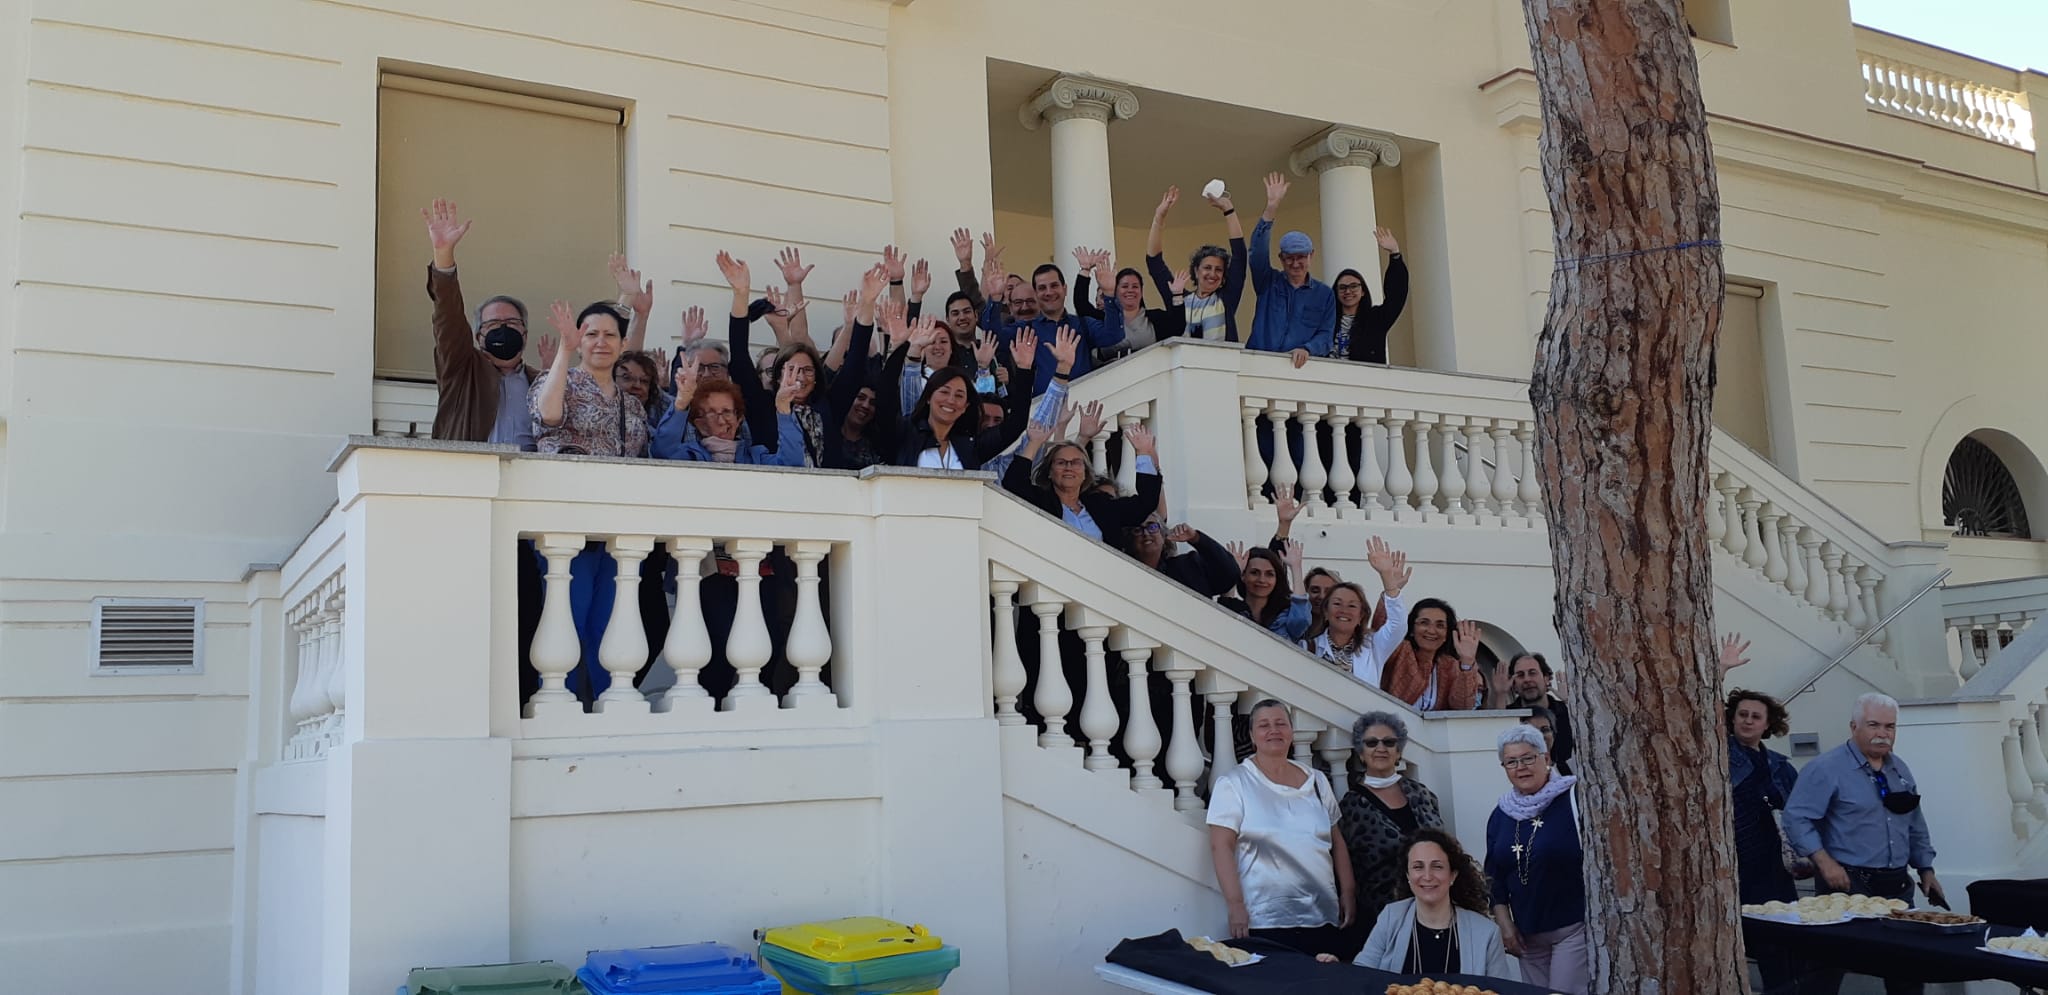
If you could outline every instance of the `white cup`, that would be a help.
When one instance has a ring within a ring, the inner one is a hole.
[[[1212,200],[1223,197],[1226,192],[1226,187],[1222,179],[1212,179],[1202,190],[1204,197]]]

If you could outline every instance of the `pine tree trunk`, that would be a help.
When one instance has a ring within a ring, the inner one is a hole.
[[[1692,47],[1679,0],[1523,0],[1544,115],[1541,148],[1558,260],[1531,388],[1556,584],[1555,620],[1566,663],[1581,786],[1589,933],[1595,993],[1733,993],[1747,991],[1736,899],[1726,742],[1718,705],[1720,678],[1714,638],[1711,564],[1705,529],[1714,355],[1723,289],[1717,185]]]

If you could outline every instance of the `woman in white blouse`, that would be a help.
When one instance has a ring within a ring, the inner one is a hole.
[[[1207,814],[1214,867],[1228,907],[1230,937],[1253,936],[1273,940],[1312,955],[1339,950],[1355,909],[1355,892],[1350,861],[1337,822],[1337,796],[1324,775],[1289,758],[1294,735],[1287,706],[1268,698],[1255,704],[1248,718],[1255,754],[1218,779],[1213,787]]]
[[[1407,635],[1406,605],[1400,595],[1413,574],[1403,554],[1375,536],[1368,541],[1367,560],[1380,578],[1386,622],[1376,630],[1367,631],[1372,614],[1367,596],[1360,584],[1341,582],[1327,594],[1321,620],[1303,639],[1301,646],[1314,656],[1343,668],[1361,681],[1376,686],[1380,685],[1383,667]]]

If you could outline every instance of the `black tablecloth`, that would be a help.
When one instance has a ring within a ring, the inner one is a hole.
[[[1971,913],[1995,923],[2032,927],[2039,932],[2048,933],[2048,878],[2027,880],[2011,879],[1988,879],[1975,882],[1968,886]]]
[[[1987,940],[1986,927],[1965,934],[1943,934],[1888,925],[1877,919],[1858,919],[1832,926],[1801,926],[1742,918],[1746,946],[1753,957],[1763,951],[1782,949],[1808,965],[1824,965],[1855,973],[1895,980],[1929,983],[1998,980],[2034,987],[2048,987],[2048,963],[1978,951]],[[2021,927],[1991,925],[1988,936],[2011,936],[2021,933]]]
[[[1291,948],[1256,938],[1228,941],[1229,945],[1266,958],[1258,963],[1233,969],[1190,947],[1176,929],[1155,936],[1124,940],[1105,958],[1108,962],[1217,995],[1357,995],[1361,992],[1383,992],[1388,984],[1417,982],[1422,976],[1401,975],[1345,964],[1324,964]],[[1460,975],[1429,975],[1433,979],[1472,985],[1507,995],[1549,995],[1548,989],[1497,979]]]

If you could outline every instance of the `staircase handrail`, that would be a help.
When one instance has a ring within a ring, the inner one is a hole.
[[[1785,697],[1783,704],[1789,705],[1792,700],[1814,689],[1820,679],[1844,662],[1894,620],[1911,608],[1918,600],[1939,586],[1954,570],[1944,568],[1941,573],[1895,607],[1880,621],[1861,632],[1849,645],[1798,685],[1794,691]]]

